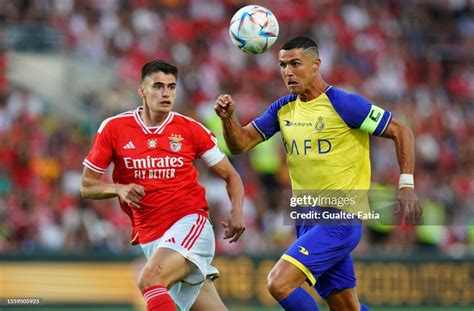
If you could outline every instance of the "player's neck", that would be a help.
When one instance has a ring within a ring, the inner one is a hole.
[[[298,95],[301,102],[307,102],[312,100],[318,97],[325,92],[328,86],[328,84],[320,77],[314,81],[314,85],[305,92],[301,94]]]
[[[140,111],[140,115],[142,119],[144,124],[148,127],[155,127],[161,125],[164,121],[170,112],[161,112],[155,113],[145,107]]]

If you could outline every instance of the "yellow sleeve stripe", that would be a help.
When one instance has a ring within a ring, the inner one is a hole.
[[[267,138],[265,134],[264,135],[263,130],[262,132],[253,120],[252,123],[253,127],[257,130],[264,140],[267,140]]]
[[[296,259],[286,254],[283,254],[281,258],[282,259],[287,261],[293,264],[294,265],[304,273],[310,282],[313,287],[316,283],[316,280],[312,273],[309,270],[309,269]]]

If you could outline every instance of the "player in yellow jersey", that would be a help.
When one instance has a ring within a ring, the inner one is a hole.
[[[282,78],[290,94],[280,98],[270,105],[264,113],[249,124],[242,127],[234,113],[235,103],[230,95],[220,95],[215,104],[215,111],[222,121],[225,139],[230,151],[235,154],[246,152],[280,130],[286,152],[294,199],[297,205],[309,205],[314,215],[326,214],[330,222],[316,218],[311,222],[296,222],[297,239],[282,256],[268,276],[268,288],[271,294],[285,310],[318,310],[317,305],[310,295],[301,288],[302,283],[308,281],[326,302],[331,310],[369,310],[367,306],[359,303],[355,289],[356,285],[352,260],[350,254],[361,240],[362,222],[359,214],[347,208],[350,204],[336,205],[323,205],[313,199],[306,202],[306,193],[316,190],[324,193],[360,191],[367,191],[370,187],[369,134],[394,140],[401,173],[398,198],[405,217],[415,224],[421,215],[421,208],[414,190],[414,139],[411,130],[394,118],[390,112],[376,106],[361,96],[348,93],[326,83],[319,73],[321,61],[316,43],[308,37],[296,37],[284,43],[279,53],[279,62]],[[363,206],[363,202],[352,202]]]

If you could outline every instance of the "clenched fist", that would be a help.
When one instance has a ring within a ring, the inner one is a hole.
[[[234,112],[235,108],[235,103],[230,95],[226,94],[224,95],[220,95],[217,99],[214,106],[214,109],[217,115],[223,120],[231,118]]]

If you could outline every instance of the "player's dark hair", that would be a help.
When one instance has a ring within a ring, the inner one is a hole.
[[[158,72],[162,72],[166,74],[171,74],[175,76],[175,77],[177,81],[178,75],[178,71],[177,67],[165,61],[161,60],[154,60],[145,64],[144,64],[141,70],[141,77],[142,81],[148,76],[154,73]]]
[[[289,50],[301,48],[304,50],[311,48],[312,48],[316,49],[316,53],[319,54],[318,47],[316,43],[316,42],[309,38],[304,36],[298,36],[296,37],[288,40],[281,46],[281,50]]]

